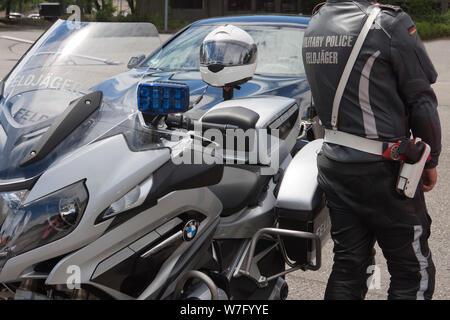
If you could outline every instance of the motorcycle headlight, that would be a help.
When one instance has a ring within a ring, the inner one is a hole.
[[[75,229],[83,214],[88,202],[88,193],[83,180],[25,205],[23,203],[28,195],[28,191],[19,191],[7,193],[0,193],[0,269],[4,265],[6,261],[12,257],[44,245],[61,238],[65,236]]]

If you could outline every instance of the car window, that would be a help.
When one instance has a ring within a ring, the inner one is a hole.
[[[238,25],[250,34],[256,42],[258,49],[258,54],[256,74],[262,74],[299,75],[304,73],[301,52],[304,30],[300,28],[281,26],[248,26]],[[162,50],[152,56],[143,66],[157,69],[168,70],[199,70],[199,53],[201,44],[203,40],[218,25],[205,25],[203,26],[194,26],[186,30],[179,36],[166,45]]]

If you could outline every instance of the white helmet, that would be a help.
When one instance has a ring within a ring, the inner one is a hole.
[[[207,35],[202,44],[200,50],[200,70],[203,81],[212,86],[220,87],[238,85],[244,83],[252,78],[256,69],[257,51],[256,45],[252,37],[245,31],[233,25],[226,25],[217,28]]]

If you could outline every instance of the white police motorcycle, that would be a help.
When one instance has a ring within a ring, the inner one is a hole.
[[[271,96],[230,100],[233,87],[251,78],[256,51],[254,45],[240,30],[232,29],[248,44],[240,47],[250,51],[244,59],[234,59],[238,64],[244,62],[240,80],[224,74],[230,68],[213,56],[223,39],[205,39],[201,54],[203,79],[214,86],[217,78],[226,79],[224,91],[225,100],[196,120],[189,119],[187,112],[192,102],[187,85],[174,82],[164,83],[152,81],[150,70],[145,70],[132,81],[122,79],[119,75],[108,82],[115,90],[107,91],[97,84],[120,72],[120,63],[129,53],[122,48],[144,52],[160,43],[156,30],[151,24],[130,24],[122,25],[58,21],[35,43],[1,84],[0,127],[0,282],[3,286],[3,296],[21,299],[285,299],[288,291],[284,275],[295,270],[318,270],[321,262],[321,249],[329,230],[328,214],[322,194],[317,187],[316,155],[323,141],[304,142],[299,138],[301,113],[295,100]],[[232,143],[240,131],[250,132],[244,142],[235,148]]]

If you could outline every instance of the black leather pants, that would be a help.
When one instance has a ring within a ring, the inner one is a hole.
[[[391,280],[388,296],[389,299],[431,299],[434,291],[435,269],[428,244],[431,220],[427,212],[422,186],[420,184],[414,200],[398,194],[395,189],[399,167],[399,163],[389,161],[370,163],[342,163],[331,160],[319,153],[318,159],[319,175],[318,180],[326,195],[332,224],[331,235],[334,242],[334,263],[325,294],[325,299],[364,299],[367,291],[367,281],[375,253],[374,246],[376,240],[379,244],[387,261]]]

